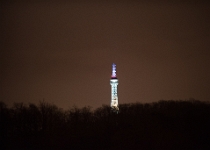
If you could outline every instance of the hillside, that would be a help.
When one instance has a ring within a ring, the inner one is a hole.
[[[210,118],[210,103],[193,100],[183,101],[163,100],[158,102],[143,104],[139,103],[127,104],[122,104],[119,106],[120,110],[119,114],[112,113],[109,106],[104,105],[94,110],[89,107],[85,107],[81,108],[73,107],[67,110],[63,110],[52,104],[46,102],[42,102],[38,105],[32,104],[27,105],[22,103],[14,104],[13,107],[9,108],[2,102],[0,102],[0,133],[1,149],[65,149],[118,149],[199,149],[210,149]]]

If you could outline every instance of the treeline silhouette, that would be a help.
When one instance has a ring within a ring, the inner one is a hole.
[[[196,100],[180,100],[176,101],[172,100],[162,100],[158,102],[144,104],[140,103],[121,104],[119,107],[121,111],[117,114],[112,112],[109,106],[105,105],[94,110],[89,107],[85,107],[81,108],[73,107],[67,110],[63,110],[52,104],[42,101],[38,105],[32,104],[16,103],[9,109],[4,102],[0,102],[0,137],[1,145],[0,149],[210,149],[210,103]]]

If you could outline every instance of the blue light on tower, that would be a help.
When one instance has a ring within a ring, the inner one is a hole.
[[[112,67],[112,73],[110,81],[111,89],[111,107],[114,111],[118,112],[119,110],[118,104],[118,100],[117,89],[118,81],[116,73],[116,66],[113,62]]]

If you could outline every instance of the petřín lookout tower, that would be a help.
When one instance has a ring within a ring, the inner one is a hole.
[[[110,81],[111,89],[111,107],[113,111],[118,113],[119,109],[118,104],[118,100],[117,89],[118,81],[116,73],[116,66],[113,62],[112,67],[112,73]]]

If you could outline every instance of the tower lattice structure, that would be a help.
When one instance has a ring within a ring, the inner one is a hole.
[[[119,111],[118,100],[118,96],[117,91],[118,81],[116,73],[116,66],[113,62],[112,67],[112,73],[110,81],[111,89],[111,106],[112,110],[117,112]]]

